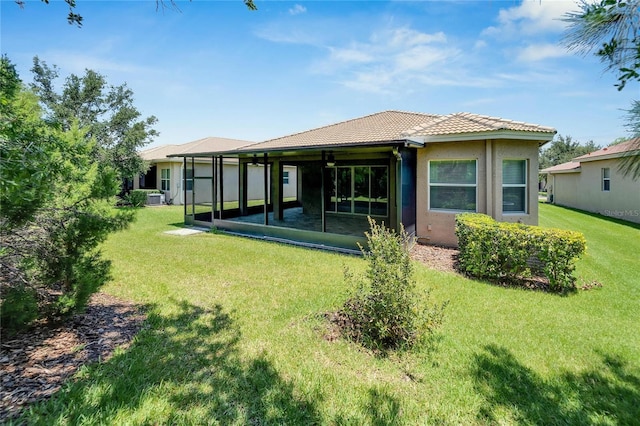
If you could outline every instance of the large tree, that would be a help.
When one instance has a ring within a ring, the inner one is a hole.
[[[584,145],[577,141],[574,141],[570,135],[565,136],[558,134],[557,136],[547,148],[541,148],[539,155],[539,168],[543,169],[569,161],[574,158],[600,149],[601,148],[592,141],[589,141]]]
[[[606,65],[606,69],[617,74],[618,82],[615,86],[620,90],[624,89],[628,83],[640,83],[640,0],[601,0],[596,2],[581,0],[578,11],[565,14],[565,20],[569,25],[564,38],[564,44],[569,48],[584,54],[594,53]],[[624,175],[630,176],[634,179],[640,179],[640,138],[635,146],[637,150],[631,151],[621,159],[619,168]],[[627,113],[627,126],[634,137],[640,136],[640,104],[635,100]]]
[[[133,93],[126,85],[110,86],[104,76],[88,68],[82,76],[72,74],[67,77],[60,92],[56,90],[55,82],[59,75],[57,67],[48,65],[36,56],[33,60],[32,70],[34,77],[31,87],[39,97],[47,113],[47,120],[57,125],[63,130],[68,130],[77,122],[80,127],[87,130],[86,139],[95,139],[96,142],[92,152],[94,158],[104,165],[114,168],[120,179],[131,178],[145,171],[145,166],[138,154],[139,150],[154,139],[159,133],[151,127],[158,121],[154,116],[141,119],[141,114],[134,105]]]
[[[16,328],[39,316],[58,317],[72,312],[84,306],[88,298],[109,277],[109,263],[101,258],[98,246],[109,234],[126,226],[132,219],[131,211],[113,208],[119,185],[116,171],[108,165],[94,160],[95,139],[87,137],[87,130],[81,129],[76,120],[67,129],[43,119],[43,112],[36,95],[22,84],[13,65],[5,56],[0,61],[0,204],[0,286],[2,327]]]

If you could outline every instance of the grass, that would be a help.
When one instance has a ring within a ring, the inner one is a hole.
[[[545,293],[498,287],[416,265],[418,285],[431,288],[435,301],[450,300],[443,326],[427,348],[381,359],[342,340],[330,342],[323,338],[325,326],[320,314],[338,307],[347,295],[342,273],[343,266],[362,271],[365,265],[359,258],[213,233],[184,237],[162,234],[182,219],[182,207],[144,208],[130,230],[112,236],[104,246],[105,255],[114,262],[114,279],[102,290],[146,305],[149,313],[148,327],[139,334],[132,346],[104,363],[86,367],[49,401],[31,408],[24,419],[31,424],[428,424],[634,424],[640,417],[640,347],[638,313],[640,306],[640,262],[640,226],[541,203],[540,225],[583,231],[588,243],[588,253],[576,266],[580,283],[600,282],[602,286],[566,297]]]

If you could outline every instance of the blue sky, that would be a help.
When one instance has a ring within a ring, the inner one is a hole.
[[[566,11],[578,9],[574,1],[370,1],[315,1],[299,2],[255,0],[259,11],[247,11],[241,0],[177,2],[180,10],[156,10],[155,1],[103,1],[77,0],[77,12],[85,17],[82,29],[66,24],[67,7],[62,0],[52,0],[49,5],[29,0],[22,10],[11,0],[1,0],[1,49],[16,65],[24,82],[29,82],[33,55],[60,68],[62,77],[89,68],[106,75],[110,84],[126,84],[134,91],[136,104],[143,114],[157,116],[159,136],[152,145],[189,142],[209,135],[259,141],[389,109],[430,113],[472,112],[555,127],[561,133],[583,142],[593,140],[602,146],[625,134],[624,112],[640,94],[638,83],[631,83],[621,93],[615,89],[615,76],[593,57],[576,55],[559,45],[565,24],[559,19]]]

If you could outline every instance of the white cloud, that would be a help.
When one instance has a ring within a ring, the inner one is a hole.
[[[484,30],[482,36],[495,36],[515,34],[531,34],[551,32],[562,32],[566,27],[566,23],[562,19],[564,15],[568,12],[577,10],[578,7],[575,1],[565,0],[525,0],[520,5],[505,9],[501,9],[497,18],[498,25],[489,27]]]
[[[366,42],[352,42],[346,46],[329,46],[329,55],[318,62],[315,66],[316,71],[331,75],[337,75],[343,86],[358,90],[379,93],[387,93],[408,87],[411,83],[420,82],[424,84],[426,76],[443,73],[446,61],[453,60],[460,55],[460,51],[447,43],[447,39],[444,33],[440,32],[429,34],[405,27],[400,27],[379,31],[370,35]],[[441,78],[434,76],[434,81]]]
[[[292,15],[296,15],[301,14],[306,12],[307,10],[305,7],[299,4],[295,4],[293,7],[288,10],[289,14]]]
[[[554,44],[544,43],[546,44],[534,44],[526,46],[524,49],[520,50],[517,56],[518,60],[526,62],[535,62],[544,60],[550,58],[569,56],[571,54],[564,47]]]

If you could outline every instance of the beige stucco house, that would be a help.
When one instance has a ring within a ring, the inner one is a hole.
[[[631,156],[640,157],[640,138],[635,138],[620,144],[604,148],[576,158],[569,162],[541,170],[541,173],[547,173],[548,202],[592,212],[633,222],[640,223],[640,180],[634,180],[632,176],[623,174],[620,169],[621,159]]]
[[[467,113],[441,115],[395,111],[385,111],[235,149],[205,151],[179,155],[188,164],[207,158],[217,162],[233,159],[239,162],[240,199],[238,208],[212,209],[195,198],[185,212],[185,222],[267,238],[283,239],[310,244],[354,249],[365,240],[364,233],[368,228],[367,215],[397,230],[402,225],[422,242],[450,246],[458,245],[454,230],[455,215],[461,212],[483,212],[500,221],[520,222],[534,225],[538,223],[537,185],[539,147],[553,138],[557,131],[550,127]],[[263,166],[263,206],[249,206],[246,194],[251,184],[248,167],[255,164]],[[296,166],[299,192],[296,202],[284,201],[283,170],[289,166]],[[203,181],[224,182],[227,178],[215,173],[209,178],[202,176]]]
[[[178,154],[187,155],[193,152],[197,152],[213,150],[230,150],[249,145],[255,143],[250,141],[216,137],[209,137],[182,144],[172,144],[155,147],[140,152],[141,158],[147,162],[149,166],[148,172],[133,180],[133,189],[154,189],[161,190],[164,194],[165,203],[184,204],[186,199],[190,202],[193,190],[193,177],[190,170],[195,169],[195,176],[212,175],[213,166],[211,158],[198,158],[186,168],[184,158],[170,156]],[[224,158],[223,167],[225,178],[223,192],[225,202],[238,202],[238,160],[233,158]],[[290,167],[285,170],[287,179],[284,190],[286,198],[295,198],[297,193],[296,168]],[[248,188],[248,194],[249,200],[260,200],[263,196],[263,185],[258,182]],[[204,203],[212,203],[212,186],[200,186],[200,200]],[[256,182],[263,176],[262,167],[249,167],[248,172]],[[185,176],[185,169],[190,175]]]

